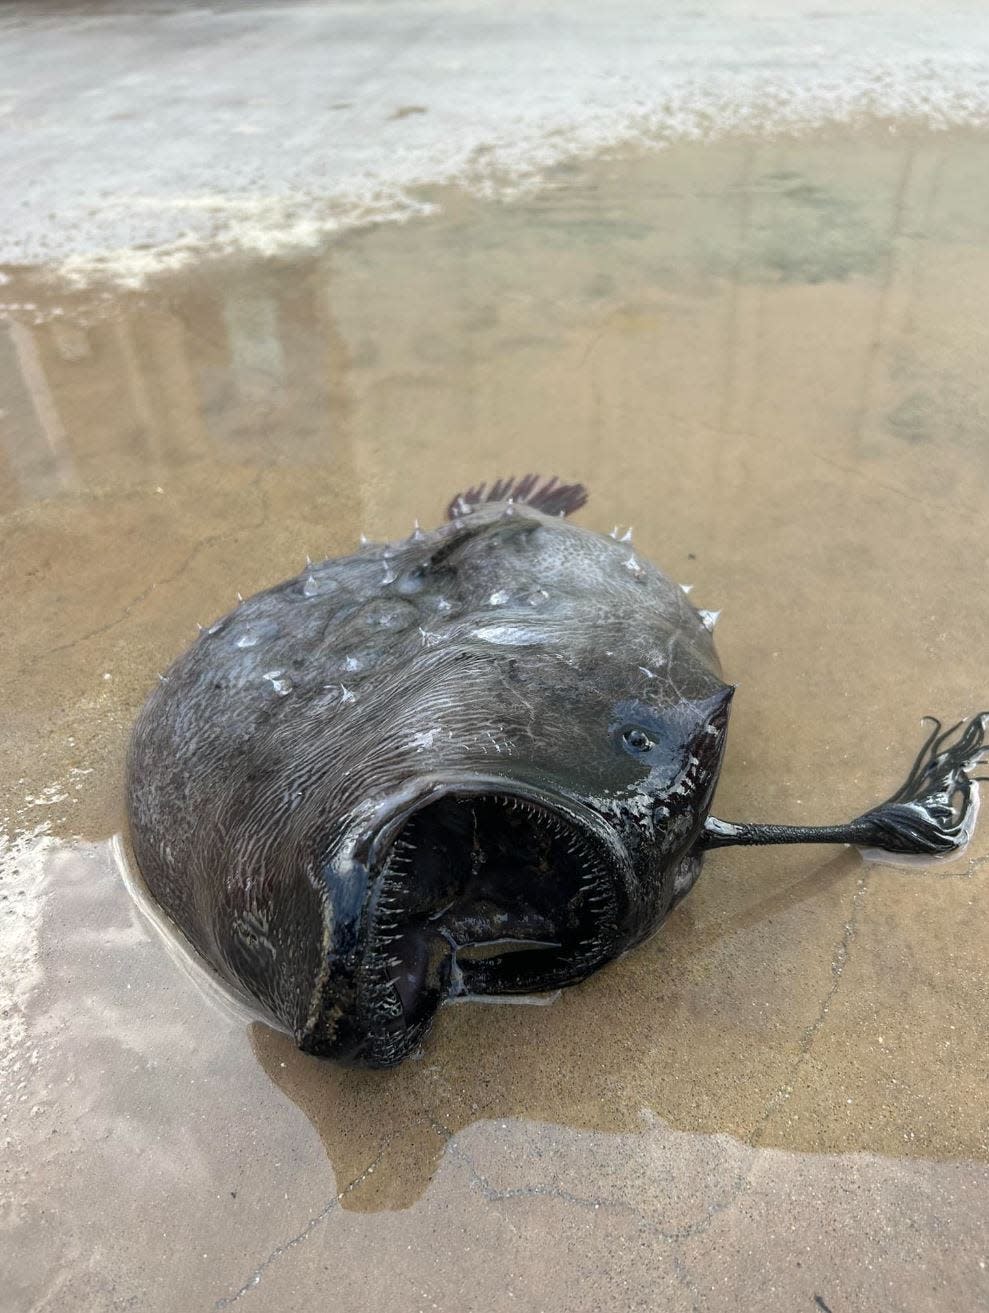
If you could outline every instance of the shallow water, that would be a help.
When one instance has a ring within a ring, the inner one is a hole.
[[[719,652],[737,691],[717,812],[729,818],[819,822],[855,814],[899,783],[920,741],[923,712],[955,718],[989,705],[985,544],[989,225],[983,201],[989,142],[976,135],[875,131],[634,151],[556,169],[542,190],[506,205],[437,190],[435,216],[350,233],[305,259],[201,264],[137,293],[69,292],[34,272],[11,269],[0,291],[0,593],[3,597],[0,896],[4,1309],[309,1308],[329,1291],[344,1309],[811,1308],[973,1309],[989,1302],[988,825],[961,860],[924,871],[863,864],[852,851],[809,848],[713,853],[698,887],[654,940],[548,1007],[446,1008],[420,1058],[393,1072],[348,1072],[299,1056],[286,1038],[224,1006],[180,962],[126,891],[115,857],[128,726],[159,670],[234,600],[370,535],[397,536],[438,517],[452,492],[478,479],[535,468],[589,484],[585,525],[634,524],[637,547],[719,609]]]

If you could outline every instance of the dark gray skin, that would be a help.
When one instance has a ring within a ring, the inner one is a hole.
[[[583,489],[528,479],[462,495],[438,530],[320,564],[248,600],[208,629],[166,674],[137,719],[128,763],[128,800],[133,850],[150,891],[207,961],[310,1053],[378,1066],[395,1065],[417,1047],[442,1001],[460,995],[525,994],[574,984],[650,935],[696,881],[706,847],[755,842],[851,842],[903,853],[950,854],[969,838],[976,788],[968,772],[982,757],[986,715],[975,718],[956,741],[929,739],[903,791],[844,827],[733,826],[707,815],[722,761],[732,690],[722,679],[712,640],[713,617],[690,606],[684,590],[618,540],[574,526],[561,517],[584,502]]]

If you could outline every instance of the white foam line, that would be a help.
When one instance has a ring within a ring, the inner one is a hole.
[[[746,132],[798,131],[869,115],[941,127],[989,125],[989,9],[982,3],[821,3],[804,12],[783,0],[713,2],[697,13],[692,0],[658,5],[652,0],[529,0],[524,4],[462,0],[398,0],[385,4],[284,5],[60,18],[56,24],[24,7],[14,22],[0,23],[0,177],[0,262],[50,265],[80,282],[100,274],[130,285],[210,251],[280,252],[313,245],[344,226],[420,213],[430,205],[415,190],[456,181],[481,195],[508,197],[540,184],[553,164],[629,141],[659,144]]]

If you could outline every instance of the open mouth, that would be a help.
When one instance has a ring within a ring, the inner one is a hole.
[[[616,896],[609,855],[602,839],[573,816],[526,797],[496,793],[448,794],[413,811],[392,841],[373,885],[367,913],[366,946],[361,971],[361,993],[370,1034],[366,1060],[379,1067],[399,1062],[418,1043],[442,1001],[455,997],[533,993],[554,989],[585,977],[608,956],[616,934]]]

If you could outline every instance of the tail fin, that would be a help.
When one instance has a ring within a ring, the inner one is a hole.
[[[931,717],[934,727],[919,752],[904,784],[886,801],[843,825],[809,826],[733,823],[710,816],[705,823],[702,842],[708,848],[737,845],[808,843],[854,844],[870,859],[898,853],[904,860],[955,856],[964,849],[972,836],[979,807],[979,784],[988,778],[972,773],[986,763],[989,746],[986,741],[989,711],[984,711],[943,731],[940,722]]]
[[[447,509],[447,518],[453,520],[467,514],[475,507],[484,504],[511,500],[517,503],[523,503],[550,515],[568,515],[582,507],[587,502],[587,491],[582,484],[561,484],[555,476],[539,486],[540,475],[528,474],[519,479],[512,477],[495,481],[490,488],[484,483],[460,493],[452,499]]]
[[[946,730],[931,716],[934,727],[921,749],[905,782],[891,797],[858,819],[872,828],[867,847],[884,852],[932,855],[950,855],[964,848],[971,836],[978,810],[978,781],[985,778],[970,773],[984,763],[988,749],[985,738],[989,712],[981,712],[967,723],[961,722]]]

